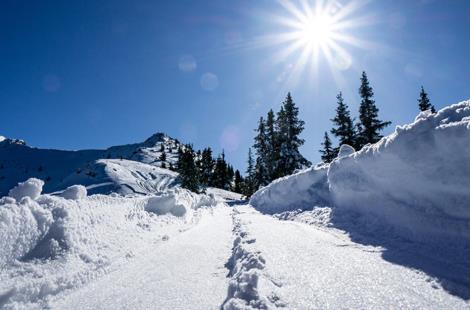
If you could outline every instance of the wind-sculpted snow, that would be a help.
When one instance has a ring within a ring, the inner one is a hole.
[[[195,194],[183,189],[172,191],[170,195],[172,199],[163,201],[151,196],[143,197],[128,197],[97,195],[86,197],[82,187],[72,187],[61,194],[67,198],[48,195],[40,195],[40,189],[32,195],[29,186],[27,191],[16,190],[10,193],[20,200],[9,197],[0,198],[0,308],[22,308],[27,307],[42,308],[49,298],[65,290],[75,288],[106,272],[115,265],[130,259],[156,242],[161,242],[195,224],[198,220],[199,208],[215,206],[216,202],[213,196]],[[16,188],[24,189],[26,184],[37,184],[33,178]],[[162,209],[169,208],[169,212],[155,212],[152,208]]]
[[[254,194],[250,203],[264,213],[278,213],[300,209],[311,209],[315,206],[328,205],[333,208],[336,215],[347,210],[372,218],[364,223],[377,223],[376,219],[393,227],[396,232],[409,239],[430,242],[439,240],[454,243],[464,242],[470,245],[470,100],[441,109],[437,114],[422,112],[412,124],[397,127],[394,133],[384,138],[375,144],[365,146],[361,151],[350,154],[345,151],[328,166],[310,168],[294,175],[278,180]]]

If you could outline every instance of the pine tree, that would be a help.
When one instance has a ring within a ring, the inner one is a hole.
[[[276,122],[277,123],[279,147],[279,156],[278,169],[281,176],[292,174],[295,170],[311,164],[301,155],[298,148],[304,144],[304,140],[299,137],[304,128],[304,122],[298,118],[299,110],[293,101],[290,93],[289,92],[278,114]]]
[[[332,160],[336,158],[336,156],[337,152],[333,149],[331,140],[330,139],[327,132],[325,132],[324,135],[324,141],[320,144],[324,147],[323,148],[320,152],[322,154],[321,157],[322,161],[326,163],[330,163]]]
[[[233,191],[241,194],[243,191],[244,184],[243,179],[239,171],[240,170],[236,170],[234,176],[234,182]]]
[[[165,148],[163,142],[160,144],[160,152],[164,152],[165,150]]]
[[[197,168],[195,162],[195,155],[191,145],[186,145],[184,150],[180,149],[179,154],[177,167],[179,174],[179,178],[181,182],[181,186],[194,192],[199,192],[199,176]]]
[[[163,151],[159,157],[159,159],[161,162],[161,166],[162,168],[166,168],[166,159],[167,159],[165,151]]]
[[[214,168],[214,160],[212,156],[212,152],[211,148],[207,148],[202,151],[200,163],[200,168],[201,184],[206,187],[211,185],[212,176]]]
[[[357,142],[356,148],[359,149],[367,143],[374,143],[380,140],[383,136],[379,132],[392,123],[388,121],[382,121],[378,119],[378,109],[373,98],[374,95],[372,87],[369,85],[369,81],[365,72],[362,72],[361,85],[359,89],[359,93],[362,99],[360,104],[359,113],[359,117],[360,123]]]
[[[257,134],[254,139],[255,141],[253,147],[256,151],[257,156],[256,161],[256,186],[263,186],[269,184],[269,178],[267,172],[267,161],[268,150],[266,141],[267,137],[265,129],[266,129],[266,125],[262,116],[258,123]]]
[[[436,113],[435,107],[430,103],[430,100],[427,93],[425,91],[423,86],[421,86],[421,90],[419,95],[420,97],[418,100],[418,104],[420,111],[432,110],[431,111],[431,113]]]
[[[216,159],[212,182],[213,186],[219,188],[224,189],[228,189],[228,187],[230,180],[228,179],[227,170],[227,164],[225,160],[225,155],[223,151],[222,154]]]
[[[345,104],[341,91],[337,96],[337,101],[336,116],[331,120],[334,124],[334,128],[330,130],[334,136],[338,138],[339,142],[339,146],[346,144],[354,147],[356,143],[355,138],[355,130],[353,122],[350,115],[350,112],[347,105]],[[337,152],[339,148],[334,151]]]
[[[274,113],[272,109],[268,112],[265,126],[266,136],[266,167],[268,180],[271,181],[279,177],[278,173],[278,169],[277,165],[279,160],[279,150],[278,139],[276,129],[276,122]]]
[[[254,185],[255,177],[255,166],[252,154],[251,148],[249,148],[248,154],[247,167],[245,181],[245,185],[244,189],[243,194],[249,197],[254,193],[255,189],[255,183]]]

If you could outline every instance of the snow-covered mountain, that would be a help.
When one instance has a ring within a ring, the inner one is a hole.
[[[24,141],[5,138],[0,138],[0,196],[6,195],[9,189],[17,184],[31,177],[35,177],[45,181],[44,192],[53,192],[62,190],[71,185],[76,184],[86,185],[90,193],[102,193],[117,192],[125,194],[132,193],[143,193],[156,192],[173,184],[176,174],[169,170],[160,168],[162,164],[159,158],[163,147],[166,154],[166,166],[175,165],[177,158],[177,150],[181,143],[162,133],[156,133],[141,143],[115,146],[102,150],[87,150],[71,151],[48,149],[41,149],[28,146]]]

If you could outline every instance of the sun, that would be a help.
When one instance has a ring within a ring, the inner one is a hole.
[[[320,14],[304,21],[300,24],[300,28],[298,34],[298,40],[302,41],[302,43],[309,47],[324,47],[328,45],[333,38],[334,20],[327,14]]]
[[[302,73],[307,70],[318,77],[317,73],[320,67],[326,65],[330,68],[338,82],[340,78],[339,72],[347,70],[353,65],[353,58],[350,51],[351,47],[367,49],[371,47],[370,42],[359,39],[357,35],[357,28],[373,23],[366,16],[359,16],[359,12],[368,1],[359,0],[277,0],[284,10],[284,14],[273,16],[272,20],[277,24],[280,29],[285,29],[279,33],[266,36],[266,45],[277,45],[281,46],[272,57],[273,62],[285,63],[289,60],[295,59],[289,70],[289,78],[294,83],[303,80]]]

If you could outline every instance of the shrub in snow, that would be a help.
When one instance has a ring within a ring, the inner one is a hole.
[[[44,183],[43,181],[35,178],[31,178],[27,180],[27,181],[19,183],[18,185],[9,191],[9,196],[16,199],[18,201],[19,201],[24,197],[29,197],[34,200],[38,198],[41,194]]]
[[[351,146],[346,144],[342,144],[339,150],[338,157],[345,157],[350,155],[354,153],[355,151],[355,149]]]
[[[87,197],[87,190],[84,186],[80,185],[74,185],[69,187],[60,194],[60,196],[66,199],[73,200],[78,200],[83,199]]]

